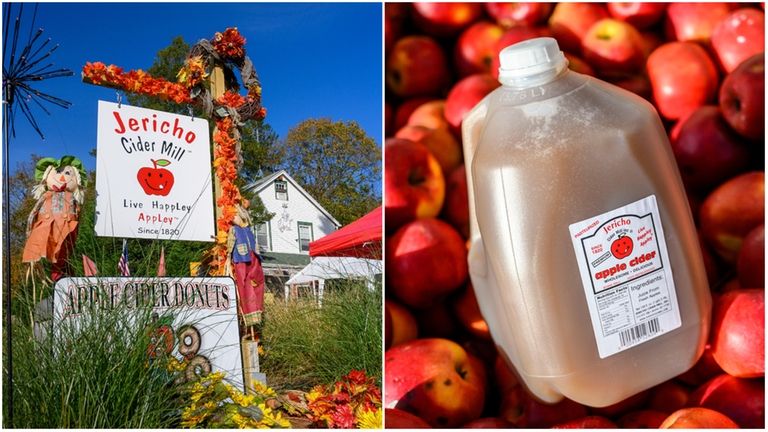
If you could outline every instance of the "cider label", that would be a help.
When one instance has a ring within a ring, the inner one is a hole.
[[[651,195],[641,200],[570,225],[569,229],[587,301],[600,358],[604,358],[645,342],[680,327],[681,319],[663,230],[655,196]]]

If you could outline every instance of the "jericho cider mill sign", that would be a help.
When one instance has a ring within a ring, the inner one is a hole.
[[[107,102],[99,101],[98,109],[96,189],[97,193],[95,230],[97,235],[112,237],[204,241],[214,241],[214,215],[212,191],[209,127],[205,119]]]

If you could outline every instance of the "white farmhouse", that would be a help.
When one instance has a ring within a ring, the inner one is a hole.
[[[295,181],[284,169],[245,186],[244,195],[259,196],[267,210],[275,215],[271,220],[255,227],[255,232],[264,261],[265,276],[288,277],[309,263],[309,243],[318,239],[338,229],[342,225]]]

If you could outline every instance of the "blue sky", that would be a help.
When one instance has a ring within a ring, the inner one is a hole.
[[[334,120],[355,121],[381,145],[382,139],[382,57],[381,4],[253,3],[179,3],[175,4],[131,3],[39,3],[34,23],[35,29],[42,27],[44,36],[61,45],[51,58],[56,67],[66,67],[75,72],[75,76],[51,79],[33,87],[72,102],[70,109],[50,106],[50,117],[37,108],[33,110],[46,138],[42,141],[19,111],[16,120],[16,137],[11,139],[10,170],[34,153],[44,156],[76,155],[82,159],[89,170],[95,168],[95,160],[88,155],[89,150],[96,147],[97,100],[116,101],[116,90],[81,83],[80,70],[87,61],[100,61],[130,69],[146,69],[151,66],[158,51],[168,46],[173,38],[180,35],[190,45],[228,27],[237,27],[246,39],[246,51],[252,60],[263,86],[263,103],[268,111],[267,121],[282,139],[293,126],[307,118],[328,117]],[[26,3],[21,25],[25,35],[29,32],[35,5]],[[12,10],[12,20],[19,13],[17,3]],[[3,3],[3,25],[8,4]]]

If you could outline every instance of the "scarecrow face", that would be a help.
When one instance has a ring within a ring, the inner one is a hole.
[[[76,168],[69,166],[63,166],[65,167],[55,168],[50,171],[46,179],[46,182],[48,189],[56,191],[68,191],[73,192],[77,190],[79,185],[76,170]]]

